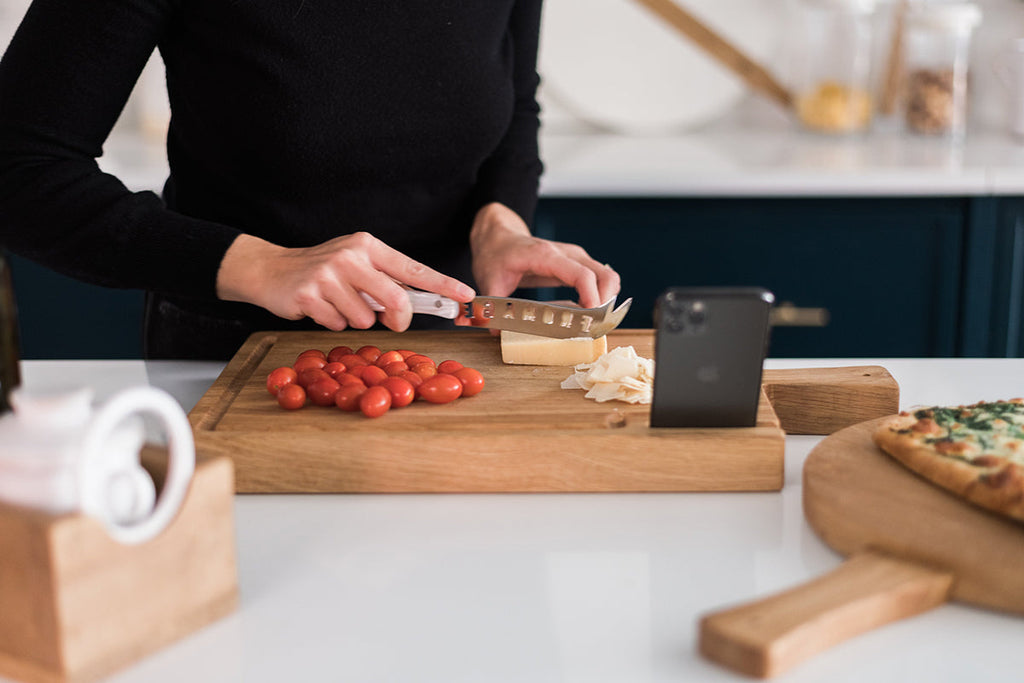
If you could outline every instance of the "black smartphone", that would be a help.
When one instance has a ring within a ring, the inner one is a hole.
[[[651,427],[749,427],[755,425],[761,385],[763,362],[767,352],[769,337],[769,312],[775,298],[770,291],[757,287],[705,287],[685,288],[673,287],[662,293],[655,304],[655,372],[650,423]]]

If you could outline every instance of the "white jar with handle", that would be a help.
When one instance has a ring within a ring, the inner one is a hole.
[[[173,520],[186,495],[194,471],[195,455],[191,426],[178,403],[167,392],[151,387],[136,387],[118,393],[96,411],[91,408],[93,392],[87,388],[54,395],[30,395],[22,387],[10,394],[14,411],[0,418],[0,501],[59,514],[77,512],[97,518],[115,540],[128,544],[142,543],[155,537]],[[157,417],[167,433],[169,458],[167,476],[158,497],[152,478],[140,465],[139,452],[145,440],[144,413]]]

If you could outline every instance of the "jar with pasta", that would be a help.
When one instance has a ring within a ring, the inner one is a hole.
[[[915,5],[907,16],[903,83],[904,121],[906,130],[914,134],[961,138],[966,134],[968,109],[968,92],[969,50],[973,30],[981,22],[982,12],[974,3],[957,3]]]
[[[872,90],[875,31],[877,0],[795,0],[794,25],[797,51],[792,62],[792,74],[797,118],[805,129],[828,134],[846,134],[863,132],[870,127],[875,106]]]

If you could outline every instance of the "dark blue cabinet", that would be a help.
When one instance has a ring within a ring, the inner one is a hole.
[[[1024,240],[1024,197],[977,199],[972,202],[972,229],[968,236],[967,259],[964,282],[964,301],[961,325],[961,355],[977,357],[1024,357]]]
[[[774,327],[770,354],[777,357],[871,357],[956,356],[970,203],[962,198],[830,198],[796,199],[744,198],[702,199],[668,198],[546,198],[541,202],[537,218],[537,232],[550,238],[583,244],[594,257],[613,264],[622,276],[623,296],[634,296],[634,305],[624,325],[649,328],[654,299],[664,288],[674,285],[760,285],[774,291],[777,300],[803,308],[827,308],[828,324],[822,327]]]
[[[22,357],[26,359],[129,359],[142,357],[142,337],[141,326],[144,294],[140,291],[111,289],[85,284],[54,272],[25,259],[10,255],[11,269],[18,307]]]

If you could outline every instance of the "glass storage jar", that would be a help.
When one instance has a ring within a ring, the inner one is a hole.
[[[802,125],[810,130],[832,134],[846,134],[864,131],[870,126],[874,108],[872,93],[875,26],[877,5],[876,0],[796,0],[794,6],[796,49],[793,65],[793,81],[797,117]]]
[[[905,33],[904,82],[904,116],[905,128],[912,133],[960,138],[966,133],[968,99],[967,95],[970,42],[973,30],[981,22],[982,14],[977,4],[959,3],[923,4],[913,6],[907,16]]]

